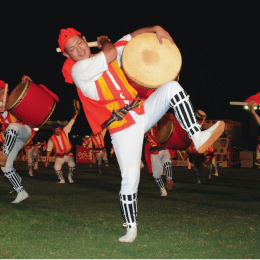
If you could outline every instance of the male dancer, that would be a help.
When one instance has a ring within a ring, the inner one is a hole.
[[[95,153],[98,164],[98,171],[101,175],[102,173],[102,160],[104,160],[106,170],[109,170],[109,165],[107,155],[107,150],[106,152],[104,137],[106,133],[107,129],[106,128],[101,131],[101,132],[96,134],[96,135],[93,134],[90,136],[91,140]]]
[[[195,147],[193,141],[191,144],[186,151],[187,151],[188,157],[188,163],[192,163],[191,162],[194,164],[194,168],[196,181],[197,184],[201,184],[200,176],[200,172],[202,172],[204,171],[206,158],[204,154],[199,153]]]
[[[6,177],[8,178],[13,187],[17,193],[17,198],[11,203],[19,203],[29,197],[29,194],[27,193],[22,185],[22,180],[14,168],[13,165],[18,153],[31,136],[32,130],[29,126],[17,120],[12,114],[8,112],[3,104],[4,92],[5,82],[1,80],[0,83],[0,121],[2,124],[4,129],[6,129],[4,134],[5,138],[3,148],[0,152],[0,163],[1,169]],[[24,83],[28,80],[32,81],[28,76],[24,75],[22,78],[22,82]]]
[[[75,110],[75,113],[73,117],[67,125],[62,129],[61,130],[61,125],[58,123],[54,123],[53,126],[53,130],[54,134],[52,135],[48,141],[47,151],[46,158],[45,167],[47,167],[49,163],[49,158],[52,150],[54,149],[54,152],[56,157],[54,167],[55,172],[57,176],[60,181],[56,183],[62,184],[66,183],[62,172],[62,166],[65,162],[67,163],[69,167],[69,171],[68,176],[69,183],[74,183],[74,180],[72,178],[74,170],[76,165],[73,157],[73,153],[71,151],[72,145],[70,144],[68,134],[69,134],[74,123],[79,112],[79,110]]]
[[[165,169],[167,184],[167,188],[169,192],[173,189],[174,183],[172,179],[172,174],[171,157],[177,152],[175,151],[167,148],[161,145],[156,138],[155,133],[156,135],[157,127],[156,125],[151,128],[149,132],[145,134],[146,144],[144,144],[149,146],[149,148],[144,149],[146,150],[145,155],[148,168],[152,168],[148,171],[152,171],[155,182],[160,191],[162,197],[163,196],[167,196],[167,192],[163,181],[161,176],[163,173],[163,169]]]
[[[27,161],[28,161],[28,171],[29,176],[33,177],[33,169],[36,170],[38,169],[38,155],[39,149],[41,145],[38,143],[36,134],[35,133],[33,129],[32,130],[32,134],[34,135],[30,142],[26,145],[25,145]]]
[[[89,160],[89,167],[92,168],[93,159],[92,146],[91,138],[90,137],[88,138],[84,138],[83,136],[82,140],[83,140],[82,146],[85,147],[88,154]]]
[[[213,176],[218,176],[218,170],[216,162],[216,154],[215,149],[213,145],[212,145],[210,146],[209,146],[205,153],[206,153],[206,160],[208,172],[208,178],[211,178],[213,174]],[[213,167],[214,171],[214,173],[211,173]]]
[[[132,33],[127,35],[113,45],[107,36],[101,36],[97,38],[98,47],[102,50],[99,54],[93,56],[88,45],[85,36],[81,37],[81,33],[72,28],[65,29],[61,30],[58,41],[60,49],[67,58],[62,70],[66,82],[75,83],[86,116],[94,134],[102,131],[102,124],[107,122],[115,151],[121,171],[122,180],[120,194],[120,199],[123,216],[125,220],[127,230],[126,235],[122,236],[118,241],[125,242],[133,242],[137,235],[137,193],[140,176],[140,166],[144,133],[146,133],[166,112],[171,106],[175,112],[175,116],[194,142],[199,152],[204,152],[207,147],[216,140],[223,131],[224,127],[224,122],[218,122],[208,130],[201,132],[201,126],[197,123],[192,106],[186,93],[180,85],[175,81],[167,82],[150,95],[146,100],[136,100],[137,94],[136,90],[129,85],[120,67],[122,53],[125,45],[132,38],[140,34],[149,32],[156,34],[158,40],[162,45],[162,38],[169,39],[174,45],[174,43],[169,33],[159,26],[154,26],[137,30]]]

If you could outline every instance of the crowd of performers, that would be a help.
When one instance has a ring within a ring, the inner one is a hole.
[[[163,38],[167,39],[174,45],[173,39],[160,25],[139,29],[123,37],[117,42],[113,44],[106,35],[97,38],[98,47],[101,51],[97,55],[92,54],[85,37],[74,28],[62,29],[59,36],[58,43],[63,55],[67,58],[62,69],[65,81],[75,85],[86,116],[93,133],[91,140],[93,146],[100,146],[96,154],[100,171],[102,159],[108,169],[107,156],[98,141],[97,135],[102,136],[104,128],[108,129],[120,169],[122,179],[119,196],[126,234],[119,238],[119,242],[133,242],[137,236],[138,190],[141,167],[141,160],[144,136],[160,119],[169,109],[173,109],[174,115],[193,143],[196,150],[201,154],[205,152],[211,144],[215,142],[224,130],[224,122],[219,121],[209,129],[202,131],[201,126],[198,122],[190,99],[183,87],[176,81],[169,81],[162,85],[147,98],[137,98],[138,93],[127,81],[121,68],[121,57],[126,44],[133,38],[144,33],[155,33],[161,44]],[[33,139],[34,133],[29,126],[13,117],[6,109],[3,103],[0,107],[1,121],[5,129],[3,147],[0,153],[0,165],[3,172],[17,192],[17,196],[13,203],[19,203],[29,196],[22,185],[21,177],[14,168],[14,161],[18,153],[29,139]],[[75,162],[70,152],[71,146],[68,135],[77,115],[77,113],[68,125],[62,129],[59,125],[54,125],[54,134],[48,141],[46,159],[46,165],[52,149],[56,155],[54,169],[61,183],[65,181],[61,168],[64,163],[68,163],[69,169],[68,177],[69,182],[73,182],[72,176],[75,169]],[[155,181],[160,189],[165,188],[159,177],[165,167],[168,191],[173,188],[173,178],[170,163],[166,156],[171,153],[163,150],[155,151],[151,148],[151,161]],[[0,103],[3,102],[3,94],[0,88]],[[31,79],[24,75],[22,81]]]

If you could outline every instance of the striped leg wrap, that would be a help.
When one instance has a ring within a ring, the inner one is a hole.
[[[64,179],[63,175],[62,170],[55,170],[56,173],[59,180],[64,180]]]
[[[189,137],[193,136],[196,132],[200,131],[201,126],[198,124],[195,115],[193,107],[186,92],[183,90],[176,94],[171,100],[171,105],[174,111],[175,116],[178,121],[184,130],[185,129],[187,132]]]
[[[28,170],[29,172],[33,172],[33,163],[28,163]]]
[[[125,221],[126,222],[124,226],[127,228],[136,228],[137,226],[137,193],[129,195],[124,195],[120,194],[120,201],[122,213],[123,217]]]
[[[24,187],[22,185],[22,181],[21,177],[17,174],[15,170],[11,170],[11,171],[5,173],[4,176],[6,176],[9,180],[13,187],[17,192],[18,193],[22,192],[23,190],[24,192]]]
[[[154,178],[156,184],[159,189],[161,189],[165,188],[164,182],[163,182],[162,178]]]
[[[6,155],[7,157],[8,155],[14,146],[17,136],[18,132],[12,129],[7,129],[4,135],[5,137],[4,145],[3,147],[3,151]]]
[[[38,157],[37,156],[33,156],[33,162],[34,164],[38,163]]]
[[[171,163],[169,162],[165,162],[167,163],[164,163],[163,167],[165,168],[166,178],[167,180],[170,179],[172,180],[172,170]]]
[[[69,176],[71,176],[72,177],[75,170],[75,167],[69,167]]]
[[[104,160],[105,166],[109,166],[108,160]]]

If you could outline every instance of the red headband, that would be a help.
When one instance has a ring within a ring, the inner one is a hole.
[[[5,87],[5,82],[2,80],[0,80],[0,88],[4,89]]]
[[[60,32],[58,42],[60,48],[63,53],[64,53],[64,49],[65,45],[69,39],[75,36],[76,35],[81,35],[81,33],[72,28],[68,28],[66,29],[61,29]]]

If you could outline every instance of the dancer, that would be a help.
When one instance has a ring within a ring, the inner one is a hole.
[[[90,137],[88,138],[84,138],[83,136],[82,140],[83,140],[82,146],[85,147],[88,154],[89,160],[89,167],[92,168],[93,159],[94,159],[92,151],[93,150],[92,145],[91,139]]]
[[[205,131],[201,131],[201,126],[197,123],[189,97],[179,83],[175,81],[168,82],[164,84],[155,91],[145,100],[136,100],[137,92],[127,81],[120,67],[122,53],[125,46],[133,37],[146,32],[155,33],[160,43],[164,37],[174,43],[169,33],[159,26],[150,27],[139,29],[125,36],[114,45],[109,40],[108,36],[101,36],[97,38],[98,47],[102,50],[98,55],[92,55],[85,37],[79,32],[72,28],[62,29],[59,36],[58,43],[63,54],[67,59],[64,64],[62,71],[66,82],[75,83],[86,116],[94,134],[102,131],[102,124],[107,123],[115,151],[121,171],[122,180],[121,184],[120,197],[121,209],[126,223],[127,233],[118,240],[122,242],[133,242],[137,235],[137,194],[140,176],[140,165],[144,135],[166,112],[171,107],[174,109],[176,117],[192,139],[199,152],[204,152],[211,143],[213,143],[224,130],[224,122],[218,122],[209,129]]]
[[[99,133],[95,135],[93,134],[91,134],[90,138],[91,140],[98,164],[98,170],[99,174],[102,174],[102,161],[104,160],[106,170],[109,170],[109,165],[107,156],[107,152],[106,150],[104,137],[106,133],[107,129],[105,128]]]
[[[194,168],[196,181],[197,184],[201,184],[200,176],[200,172],[203,172],[205,168],[205,164],[206,158],[204,154],[198,153],[198,152],[195,147],[193,141],[187,150],[186,149],[188,156],[188,164],[192,163],[194,164]]]
[[[153,172],[153,177],[156,184],[160,191],[162,197],[163,196],[167,196],[167,192],[163,181],[161,175],[163,174],[163,170],[165,169],[167,184],[167,190],[170,191],[173,189],[174,183],[172,179],[172,171],[171,160],[172,156],[177,152],[172,149],[170,149],[161,145],[156,138],[156,135],[157,127],[155,124],[145,135],[145,141],[146,139],[145,147],[147,144],[148,148],[145,148],[145,155],[148,168],[149,172]]]
[[[29,139],[31,137],[32,131],[31,127],[17,120],[18,119],[8,112],[3,104],[5,102],[4,98],[4,94],[5,82],[0,79],[0,121],[2,124],[2,128],[6,129],[4,135],[5,138],[3,146],[2,151],[0,151],[0,163],[1,169],[10,182],[14,189],[17,193],[17,198],[11,203],[19,203],[29,197],[29,194],[25,190],[22,184],[22,179],[15,170],[13,165],[18,153]],[[24,75],[22,78],[22,83],[24,83],[28,80],[32,81],[28,76]]]
[[[75,170],[76,165],[73,157],[73,153],[71,151],[72,146],[69,140],[68,134],[69,134],[79,112],[79,110],[75,110],[75,113],[73,117],[67,125],[62,129],[60,124],[58,123],[54,123],[53,126],[53,130],[54,134],[52,135],[48,141],[48,143],[46,157],[45,167],[47,167],[49,163],[49,158],[52,150],[54,149],[54,152],[56,157],[54,167],[55,173],[56,173],[59,180],[60,181],[56,183],[63,184],[65,184],[65,180],[62,171],[62,166],[65,162],[68,164],[69,168],[68,179],[69,183],[74,183],[74,181],[72,177]]]
[[[213,174],[213,176],[218,176],[218,170],[216,162],[216,154],[215,149],[213,145],[212,145],[210,146],[209,146],[205,153],[206,153],[206,160],[208,172],[208,178],[211,178]],[[214,173],[211,173],[212,169],[214,169]]]
[[[32,128],[32,133],[33,137],[29,143],[26,145],[25,143],[26,155],[26,156],[28,164],[28,173],[31,178],[33,175],[33,169],[36,170],[38,170],[38,154],[41,144],[38,142],[37,137],[33,129]]]

